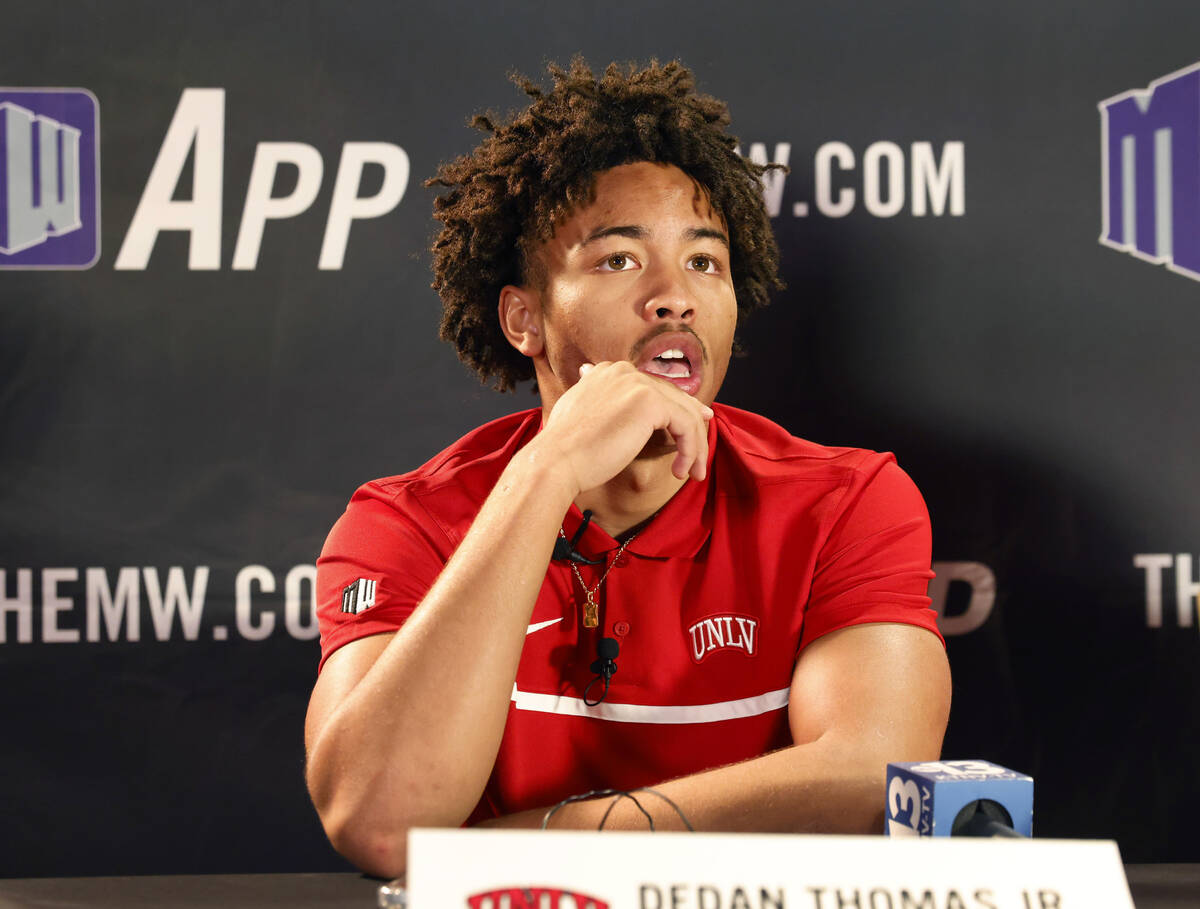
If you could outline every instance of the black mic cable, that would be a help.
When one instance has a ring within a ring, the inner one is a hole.
[[[591,565],[603,564],[603,559],[590,559],[579,552],[576,547],[584,534],[592,518],[592,510],[584,510],[583,519],[575,535],[568,541],[561,529],[559,537],[556,539],[552,556],[552,560],[568,560],[582,564]]]
[[[590,666],[590,670],[597,674],[588,684],[583,693],[583,699],[586,706],[597,706],[605,699],[608,693],[611,678],[617,670],[616,658],[619,653],[619,644],[616,639],[609,637],[602,637],[597,644],[597,658]],[[596,701],[589,700],[589,692],[598,681],[603,681],[604,691]]]

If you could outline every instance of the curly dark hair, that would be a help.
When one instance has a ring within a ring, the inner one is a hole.
[[[777,247],[763,200],[761,175],[773,165],[758,165],[735,153],[736,138],[726,133],[729,120],[726,104],[696,91],[693,74],[677,61],[641,68],[611,64],[599,80],[582,60],[576,58],[568,71],[551,64],[554,85],[548,92],[518,74],[511,78],[534,100],[528,108],[501,123],[495,115],[476,115],[471,125],[491,133],[471,154],[444,165],[425,185],[450,188],[434,202],[434,216],[444,224],[433,245],[433,285],[444,303],[439,337],[454,344],[462,361],[502,392],[533,376],[532,362],[509,344],[501,329],[496,308],[501,287],[535,278],[531,253],[553,235],[556,220],[592,200],[597,173],[623,164],[645,161],[675,165],[702,185],[729,228],[731,270],[740,318],[768,303],[770,292],[780,288]]]

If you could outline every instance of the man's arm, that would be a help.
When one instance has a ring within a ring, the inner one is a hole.
[[[670,781],[652,787],[676,803],[698,830],[731,831],[876,833],[882,831],[885,802],[885,764],[890,761],[932,760],[938,758],[949,712],[951,690],[949,669],[943,645],[933,633],[915,626],[888,623],[856,625],[829,633],[806,647],[796,665],[789,697],[789,719],[794,745],[757,758]],[[596,829],[611,799],[568,804],[554,813],[551,828]],[[606,829],[646,829],[646,819],[628,799],[618,799],[606,823]],[[673,808],[650,793],[637,793],[640,802],[654,816],[656,828],[684,828]],[[494,826],[535,827],[541,824],[546,808],[489,821]]]
[[[307,785],[334,848],[364,869],[387,877],[404,869],[407,830],[415,826],[456,826],[466,819],[484,790],[501,740],[525,633],[563,516],[579,493],[608,481],[631,462],[656,430],[666,430],[675,441],[674,476],[703,478],[707,461],[707,407],[668,384],[636,372],[629,363],[598,364],[558,401],[542,432],[513,457],[442,573],[404,626],[396,633],[365,638],[342,647],[328,658],[311,696],[306,723]]]

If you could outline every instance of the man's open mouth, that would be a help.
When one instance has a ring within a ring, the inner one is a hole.
[[[670,378],[686,378],[692,375],[692,365],[688,356],[681,349],[673,348],[659,353],[645,364],[644,371],[652,374]]]
[[[693,331],[685,329],[663,332],[653,335],[635,348],[633,356],[636,367],[644,373],[669,381],[686,394],[693,395],[698,393],[703,382],[704,364],[705,357],[703,345]]]

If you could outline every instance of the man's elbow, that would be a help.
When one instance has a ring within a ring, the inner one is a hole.
[[[408,827],[385,827],[362,822],[352,817],[342,821],[327,821],[323,818],[323,825],[327,836],[336,851],[361,870],[369,874],[385,878],[394,878],[406,870]]]
[[[408,832],[416,827],[456,827],[465,821],[474,805],[462,808],[466,801],[446,796],[437,799],[438,787],[430,787],[434,792],[434,799],[421,797],[418,793],[398,794],[384,795],[379,787],[346,781],[315,780],[310,766],[309,787],[310,795],[327,837],[337,852],[362,870],[383,877],[394,877],[403,872],[406,865]]]
[[[394,877],[403,872],[406,861],[407,826],[394,810],[385,815],[378,810],[385,800],[370,795],[369,786],[351,785],[352,781],[329,772],[327,764],[318,759],[322,755],[310,753],[306,774],[306,782],[312,802],[328,840],[337,852],[363,871],[383,877]]]

